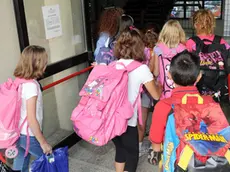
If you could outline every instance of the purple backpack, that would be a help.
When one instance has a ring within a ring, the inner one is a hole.
[[[106,41],[104,46],[100,48],[99,53],[96,55],[95,60],[97,63],[98,64],[105,64],[107,65],[112,62],[116,60],[116,59],[113,54],[114,43],[114,39],[110,38],[109,37]]]

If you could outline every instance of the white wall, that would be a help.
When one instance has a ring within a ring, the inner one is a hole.
[[[36,44],[44,47],[47,49],[49,56],[49,64],[80,54],[86,51],[84,26],[81,0],[40,0],[34,1],[28,0],[24,0],[25,10],[30,44]],[[55,135],[53,134],[60,130],[72,131],[72,124],[70,120],[71,113],[79,99],[78,93],[87,78],[87,73],[72,79],[43,92],[44,110],[44,119],[43,127],[45,136],[49,137]],[[0,35],[0,83],[4,82],[7,78],[11,76],[20,56],[20,50],[13,7],[12,0],[0,0],[0,22],[1,20]],[[57,38],[46,40],[41,7],[45,5],[54,5],[59,3],[60,9],[63,35]],[[43,86],[55,81],[84,68],[88,65],[86,63],[73,67],[43,80],[41,82]],[[78,39],[76,41],[76,35]]]
[[[13,6],[13,1],[9,0],[0,0],[0,19],[1,23],[0,32],[0,83],[4,82],[8,77],[12,77],[13,72],[19,58],[20,49],[19,46],[17,33],[16,24]]]

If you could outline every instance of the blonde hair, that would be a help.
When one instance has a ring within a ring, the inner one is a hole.
[[[177,20],[168,20],[170,21],[166,22],[161,31],[159,35],[159,40],[157,41],[163,43],[168,46],[166,47],[173,48],[177,47],[179,43],[185,44],[186,40],[185,32],[184,31],[180,24]]]
[[[42,77],[43,74],[48,61],[48,56],[46,52],[45,48],[39,46],[33,45],[26,47],[23,51],[21,55],[21,57],[18,63],[14,72],[14,76],[17,77],[27,79],[36,79]]]
[[[197,11],[193,14],[192,19],[193,25],[198,35],[199,34],[208,34],[206,35],[212,34],[214,33],[214,29],[216,24],[216,22],[215,18],[213,14],[210,10],[205,9],[201,9]]]

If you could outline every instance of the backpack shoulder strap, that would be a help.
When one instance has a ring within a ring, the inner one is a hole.
[[[142,65],[143,64],[139,62],[134,60],[134,61],[130,63],[130,64],[126,66],[127,71],[130,72],[134,70]]]
[[[220,44],[221,42],[222,37],[217,35],[216,34],[213,40],[214,43]]]
[[[203,41],[197,36],[194,36],[189,39],[193,40],[196,44],[198,44]]]
[[[194,36],[194,37],[189,38],[194,41],[196,45],[196,54],[199,54],[199,51],[200,53],[203,47],[204,43],[198,36]]]
[[[134,108],[137,104],[138,114],[139,124],[142,125],[143,125],[142,117],[141,102],[141,95],[140,97],[143,87],[142,89],[142,84],[139,89],[139,92],[137,97],[133,105]],[[126,67],[127,71],[130,72],[134,70],[142,65],[143,64],[139,62],[134,60],[135,61],[133,61],[127,66]]]

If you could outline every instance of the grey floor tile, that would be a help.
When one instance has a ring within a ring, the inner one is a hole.
[[[74,132],[72,131],[61,129],[57,129],[59,130],[55,130],[57,131],[51,135],[51,136],[47,138],[48,143],[53,146],[55,145],[71,134]]]
[[[75,171],[77,172],[106,172],[115,171],[114,164],[115,151],[113,143],[110,142],[108,145],[101,147],[97,147],[86,142],[82,141],[79,142],[79,143],[72,147],[69,151],[70,163],[70,171],[72,172],[71,170],[75,170],[78,165],[79,167],[80,168]],[[150,165],[147,161],[147,155],[145,155],[140,158],[138,167],[137,172],[158,172],[158,167]]]

